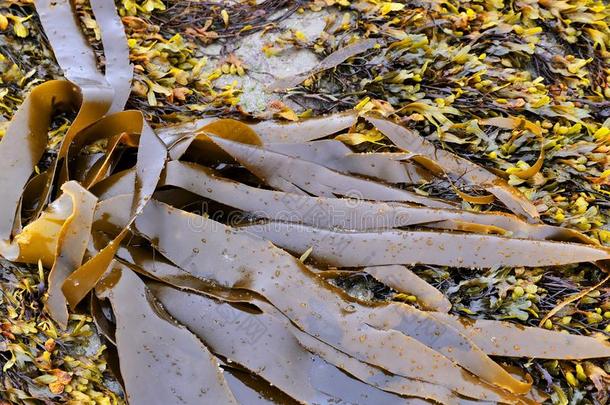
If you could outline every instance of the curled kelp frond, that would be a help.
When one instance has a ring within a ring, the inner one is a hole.
[[[34,171],[34,167],[42,157],[46,146],[47,134],[54,111],[62,109],[68,110],[77,105],[81,97],[80,90],[71,83],[63,81],[51,81],[37,86],[26,99],[14,116],[0,144],[0,155],[2,159],[0,168],[4,174],[0,179],[0,184],[5,191],[0,207],[0,235],[4,247],[10,245],[15,230],[15,219],[21,196],[28,180]],[[37,119],[32,119],[32,115],[36,115]],[[10,256],[3,251],[3,256]]]
[[[62,191],[71,198],[72,212],[66,220],[58,234],[57,249],[53,266],[48,276],[49,281],[48,298],[46,304],[46,308],[50,315],[63,328],[67,328],[68,316],[67,303],[61,287],[68,276],[81,265],[88,245],[97,198],[76,183],[72,181],[62,184]],[[36,234],[30,237],[36,239]]]
[[[141,131],[135,170],[134,193],[132,197],[130,209],[130,220],[116,238],[69,276],[64,283],[62,289],[70,305],[74,307],[93,289],[111,263],[120,244],[129,232],[129,227],[143,210],[156,188],[167,157],[167,151],[164,144],[141,117]]]

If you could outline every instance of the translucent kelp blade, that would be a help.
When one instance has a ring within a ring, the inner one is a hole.
[[[333,68],[349,59],[349,58],[371,49],[380,41],[376,39],[364,39],[348,45],[337,50],[326,57],[310,70],[301,74],[279,79],[273,82],[269,87],[272,91],[282,91],[296,86],[311,76],[322,71]]]
[[[131,83],[133,76],[133,65],[130,64],[129,57],[129,49],[127,44],[127,40],[122,22],[113,1],[109,0],[90,0],[91,6],[101,33],[101,37],[104,50],[105,64],[104,69],[106,81],[110,84],[114,91],[114,95],[112,104],[109,109],[109,113],[118,112],[123,110],[131,92]],[[51,46],[55,47],[54,42]]]
[[[488,320],[469,320],[447,314],[437,313],[430,313],[433,317],[453,326],[467,336],[489,355],[550,359],[580,360],[582,359],[610,357],[610,342],[592,337],[582,336],[553,331],[535,327],[526,327],[507,322]]]
[[[450,209],[441,209],[412,206],[396,203],[377,202],[349,199],[317,197],[256,188],[221,177],[211,169],[191,163],[173,161],[168,163],[161,183],[182,188],[202,196],[250,213],[256,217],[281,221],[298,222],[317,227],[362,230],[388,229],[416,225],[444,229],[462,229],[465,223],[483,225],[476,231],[501,228],[502,233],[516,238],[580,242],[596,244],[594,240],[575,230],[541,224],[528,224],[516,216],[499,212],[490,212],[480,213]],[[108,179],[96,189],[101,200],[115,195],[132,193],[133,173],[120,172]]]
[[[80,95],[78,88],[66,81],[49,81],[34,88],[15,114],[9,125],[6,133],[0,142],[0,186],[3,191],[3,197],[0,201],[0,243],[4,246],[0,253],[5,257],[10,254],[6,250],[12,239],[17,210],[21,196],[28,181],[43,153],[47,144],[47,134],[52,117],[55,110],[67,110],[78,106]]]
[[[61,185],[62,191],[72,199],[72,213],[67,219],[59,232],[54,264],[48,276],[48,297],[45,308],[52,318],[63,328],[67,328],[68,318],[67,302],[61,289],[63,283],[68,276],[82,264],[89,240],[97,198],[72,180]]]
[[[164,256],[186,271],[228,287],[249,289],[262,295],[303,330],[338,349],[360,360],[383,368],[395,374],[445,385],[459,392],[466,392],[470,395],[489,395],[489,389],[470,379],[447,358],[416,340],[399,332],[377,329],[368,326],[376,315],[371,312],[373,307],[355,302],[339,289],[331,286],[306,268],[298,260],[265,241],[222,225],[209,219],[151,200],[141,216],[136,219],[136,227],[140,234],[148,239]],[[489,382],[516,392],[523,392],[528,387],[511,377],[491,360],[480,353],[459,334],[451,334],[458,339],[454,345],[466,344],[470,349],[470,360],[478,363],[478,368]],[[431,374],[421,375],[423,367],[436,370]],[[425,316],[423,312],[417,311],[414,316]]]
[[[230,141],[216,137],[210,137],[213,141],[254,174],[272,187],[285,191],[303,194],[303,190],[313,195],[331,197],[336,195],[355,196],[361,199],[388,201],[403,201],[421,204],[427,206],[449,208],[451,204],[430,198],[424,197],[408,191],[390,187],[376,182],[342,174],[314,163],[294,158],[252,146]]]
[[[62,195],[51,203],[47,207],[39,218],[25,226],[23,230],[15,238],[15,242],[18,252],[18,258],[15,260],[22,263],[29,263],[33,264],[39,261],[46,268],[50,268],[54,263],[60,231],[66,220],[72,214],[72,204],[70,195]]]
[[[451,303],[441,292],[426,282],[405,266],[393,265],[388,266],[377,266],[364,268],[363,271],[371,275],[378,280],[399,292],[415,295],[420,305],[427,310],[436,311],[446,313],[451,309]]]
[[[475,268],[488,268],[496,266],[523,266],[527,267],[550,266],[584,262],[591,262],[608,259],[610,254],[606,248],[580,244],[534,240],[514,239],[490,235],[464,234],[445,232],[419,231],[343,232],[317,228],[297,224],[273,222],[265,224],[249,225],[242,227],[244,231],[261,237],[279,246],[297,254],[301,254],[312,247],[311,258],[332,266],[347,267],[375,266],[395,264],[424,264],[444,266]]]
[[[361,175],[381,180],[390,183],[420,184],[427,180],[431,180],[433,176],[424,168],[410,159],[416,155],[405,153],[354,153],[341,142],[334,140],[323,140],[307,143],[289,143],[267,144],[263,147],[268,150],[319,164],[342,173],[349,173]]]
[[[165,145],[156,135],[140,115],[141,130],[135,172],[134,184],[130,210],[130,219],[121,232],[106,246],[97,254],[90,259],[68,277],[64,283],[62,289],[70,305],[74,308],[95,286],[109,266],[122,241],[129,232],[129,227],[140,213],[154,192],[156,188],[167,157],[167,151]]]
[[[423,155],[435,161],[447,172],[453,174],[474,185],[480,186],[497,197],[508,209],[517,214],[522,215],[532,221],[538,221],[539,215],[535,206],[522,194],[503,180],[480,166],[456,155],[438,148],[422,137],[399,125],[387,120],[367,116],[366,119],[391,140],[396,146],[407,151]]]
[[[141,280],[125,266],[115,263],[111,271],[98,286],[97,292],[99,296],[110,300],[116,321],[116,340],[119,357],[121,374],[124,381],[127,401],[132,404],[145,404],[160,403],[164,404],[183,403],[193,404],[200,403],[237,404],[223,376],[217,361],[200,340],[187,329],[170,318],[156,302]]]
[[[277,121],[269,120],[250,125],[252,129],[258,133],[264,143],[300,143],[323,138],[350,127],[356,123],[358,118],[357,114],[352,110],[347,112],[309,119],[297,122],[288,123]]]
[[[382,404],[394,404],[407,403],[404,398],[385,392],[351,378],[335,367],[307,351],[290,332],[281,320],[265,313],[257,313],[247,306],[241,309],[239,305],[218,302],[210,298],[190,293],[185,293],[162,284],[154,284],[149,287],[170,315],[202,339],[211,351],[238,364],[255,373],[297,400],[302,403],[328,403],[344,401],[355,404],[377,403]]]

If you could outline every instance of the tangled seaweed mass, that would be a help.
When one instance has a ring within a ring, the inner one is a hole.
[[[119,362],[112,369],[130,404],[338,403],[361,404],[437,403],[540,403],[550,395],[534,386],[532,376],[501,358],[518,358],[579,361],[610,358],[610,345],[604,336],[586,336],[496,320],[474,319],[456,315],[447,296],[412,270],[413,265],[444,266],[457,269],[528,268],[591,263],[606,272],[610,251],[598,239],[577,230],[542,223],[537,206],[514,186],[516,179],[531,179],[539,173],[545,160],[545,129],[538,123],[518,116],[492,116],[478,120],[476,129],[506,130],[539,143],[536,161],[513,168],[510,177],[451,152],[383,113],[382,104],[323,116],[289,123],[210,118],[152,130],[141,111],[124,109],[130,94],[133,72],[122,22],[112,0],[90,0],[104,50],[103,74],[68,0],[39,0],[34,6],[66,80],[50,80],[34,87],[13,116],[0,143],[0,255],[12,263],[37,265],[49,274],[45,311],[61,329],[67,328],[73,312],[86,307],[107,343],[115,347]],[[379,44],[372,37],[349,45],[324,58],[309,74],[272,83],[273,89],[288,89]],[[351,274],[365,274],[392,291],[393,300],[348,296],[336,280]],[[54,155],[43,167],[51,123],[60,114],[73,118]],[[50,369],[47,385],[58,396],[72,376]],[[374,132],[386,141],[378,152],[363,152],[355,146]],[[444,126],[442,114],[412,102],[409,107],[421,115],[436,114],[437,125]],[[388,48],[397,52],[413,44],[413,37],[402,38]],[[418,186],[436,182],[445,193],[423,193]],[[604,370],[589,362],[587,373],[604,379]],[[497,210],[465,209],[492,204]],[[388,12],[403,5],[390,2]],[[3,390],[19,396],[15,386]],[[552,313],[539,323],[547,327]]]

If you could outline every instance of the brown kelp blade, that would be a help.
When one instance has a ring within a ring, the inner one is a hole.
[[[583,262],[591,262],[608,259],[610,255],[607,249],[601,247],[570,243],[506,238],[500,236],[445,232],[396,230],[373,232],[350,232],[316,228],[292,223],[271,222],[263,224],[247,225],[240,228],[244,231],[271,241],[275,244],[299,255],[312,247],[311,258],[332,266],[347,267],[376,266],[396,264],[425,264],[456,267],[487,268],[498,266],[523,266],[527,267],[550,266]]]
[[[389,201],[401,201],[421,204],[426,206],[448,208],[451,204],[430,198],[424,197],[408,191],[390,187],[384,184],[342,174],[314,163],[298,159],[252,146],[238,143],[216,137],[210,137],[213,141],[254,174],[262,180],[273,187],[284,191],[302,194],[306,192],[319,196],[333,197],[337,195],[352,196],[362,199]]]
[[[133,65],[130,64],[129,55],[129,50],[123,24],[113,1],[105,0],[90,0],[91,6],[101,33],[101,37],[104,50],[105,62],[104,72],[106,81],[110,84],[114,91],[114,95],[112,104],[109,109],[109,113],[115,113],[123,110],[131,92],[131,84],[133,77]],[[56,44],[52,44],[54,48]]]
[[[403,293],[412,294],[416,296],[419,304],[426,310],[435,311],[446,313],[451,309],[451,303],[441,292],[426,282],[405,266],[393,265],[388,266],[375,266],[363,268],[363,271],[369,274],[378,280],[397,291]]]
[[[412,159],[416,156],[408,153],[354,153],[341,142],[334,140],[323,140],[307,143],[285,143],[265,144],[264,149],[316,163],[345,174],[356,174],[381,180],[390,183],[419,184],[432,179],[432,174]]]
[[[610,342],[592,337],[582,336],[553,331],[535,327],[525,327],[507,322],[488,320],[469,320],[444,313],[430,313],[433,317],[451,325],[467,336],[489,355],[512,357],[524,357],[531,358],[577,360],[592,358],[610,357]]]
[[[96,289],[99,296],[110,300],[116,321],[116,340],[120,363],[121,374],[124,380],[127,400],[133,404],[165,403],[200,403],[207,401],[214,403],[237,404],[222,374],[217,361],[204,345],[187,329],[173,321],[156,302],[139,277],[126,267],[116,263]]]
[[[539,215],[535,207],[526,197],[503,180],[480,166],[445,150],[436,148],[433,144],[404,127],[384,119],[367,116],[366,119],[391,140],[399,148],[428,157],[438,163],[447,172],[457,176],[471,184],[480,186],[497,197],[509,210],[526,218],[531,221],[538,221]]]
[[[92,83],[102,84],[106,83],[104,76],[98,69],[95,55],[87,40],[79,26],[76,14],[72,7],[72,3],[68,0],[43,0],[35,2],[35,5],[46,35],[53,48],[55,58],[60,66],[66,78],[79,86]]]
[[[100,73],[98,69],[95,55],[80,27],[75,13],[69,0],[44,0],[35,2],[36,8],[47,37],[52,47],[56,59],[67,79],[83,88],[92,87],[108,87],[112,93],[112,102],[108,109],[111,113],[123,110],[130,93],[133,68],[129,62],[129,53],[124,29],[113,2],[106,0],[92,0],[91,5],[99,28],[104,49],[105,63],[105,74]]]
[[[250,125],[253,130],[260,136],[264,143],[296,143],[305,142],[326,137],[343,130],[352,126],[357,122],[358,116],[356,112],[351,111],[335,114],[289,123],[271,120],[265,121]]]
[[[97,202],[97,198],[74,181],[62,184],[62,191],[71,198],[72,212],[59,231],[55,261],[48,277],[48,297],[45,307],[50,316],[63,328],[67,328],[68,318],[67,302],[61,289],[63,283],[68,276],[81,265],[87,248],[91,232],[91,227]]]

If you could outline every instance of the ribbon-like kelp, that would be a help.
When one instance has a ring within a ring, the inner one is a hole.
[[[139,111],[122,111],[128,95],[131,75],[125,38],[112,2],[91,0],[101,34],[105,57],[105,74],[99,72],[95,56],[81,32],[69,1],[38,1],[37,6],[44,27],[67,80],[50,81],[34,88],[15,116],[0,144],[0,182],[5,194],[0,204],[1,255],[15,262],[38,263],[50,271],[46,312],[64,329],[68,322],[68,307],[74,312],[87,296],[98,328],[117,349],[120,375],[129,403],[265,403],[355,403],[535,403],[543,399],[528,375],[518,375],[490,356],[572,360],[610,357],[610,344],[604,340],[489,320],[472,320],[450,314],[450,300],[409,269],[412,264],[475,268],[503,266],[532,267],[591,262],[603,267],[610,251],[579,232],[538,223],[538,215],[532,203],[500,177],[478,165],[439,148],[400,124],[370,115],[363,119],[351,112],[287,124],[270,121],[253,124],[227,119],[207,119],[154,132]],[[415,304],[353,298],[328,280],[333,274],[367,274],[396,292],[416,296]],[[398,150],[364,154],[334,139],[324,139],[355,125],[374,125]],[[40,174],[34,169],[44,154],[48,129],[56,113],[77,112],[52,164]],[[481,125],[524,129],[542,140],[538,126],[521,118],[501,117],[481,121]],[[432,180],[449,182],[454,193],[449,199],[418,194],[416,187]],[[486,205],[497,198],[511,213],[461,210],[458,199]],[[369,41],[333,56],[342,60],[375,44]],[[542,149],[537,163],[515,175],[525,178],[536,175],[545,154]],[[468,196],[458,189],[464,183],[494,196]],[[91,153],[91,146],[102,143],[104,152]]]

